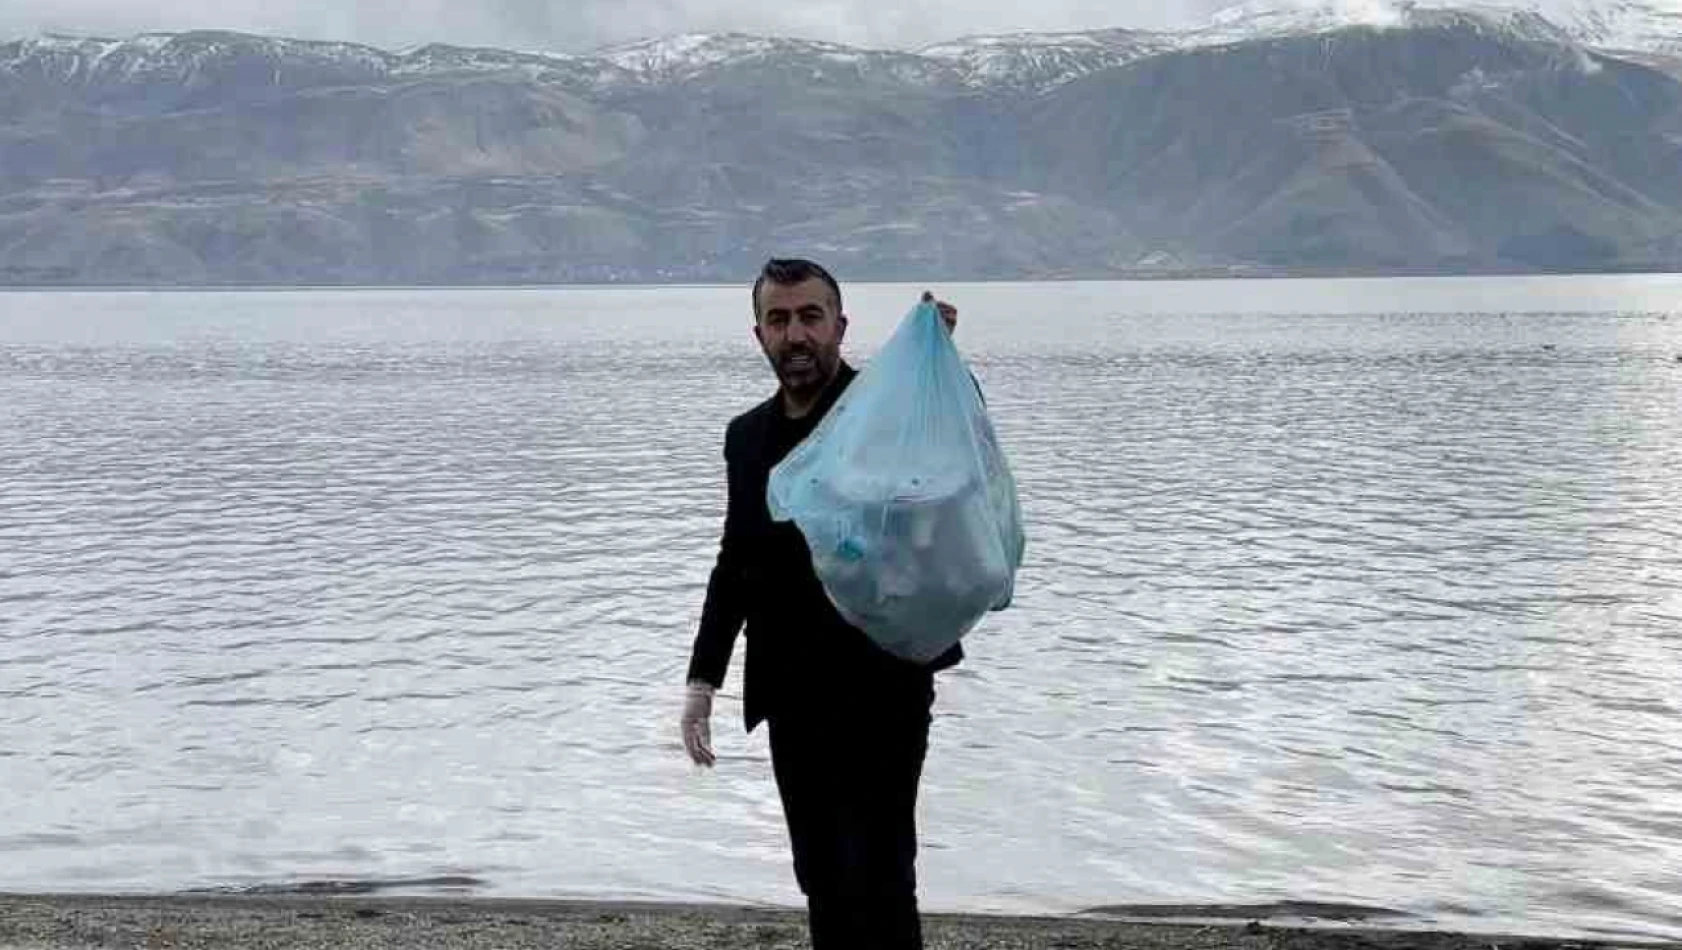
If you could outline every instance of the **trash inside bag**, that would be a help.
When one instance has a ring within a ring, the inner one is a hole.
[[[840,615],[891,654],[918,663],[930,662],[966,635],[986,613],[1009,605],[1025,545],[1016,486],[978,389],[932,302],[919,304],[840,396],[816,429],[771,472],[766,501],[773,520],[794,522],[805,537],[819,579]]]

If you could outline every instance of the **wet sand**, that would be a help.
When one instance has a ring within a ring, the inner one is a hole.
[[[706,905],[350,895],[288,894],[146,897],[47,896],[0,895],[0,950],[79,950],[83,948],[222,948],[226,950],[277,950],[281,948],[341,948],[345,950],[517,950],[523,948],[586,950],[796,950],[807,946],[803,916],[795,910]],[[1051,948],[1071,950],[1215,950],[1591,950],[1620,945],[1613,943],[1395,930],[1363,925],[1285,926],[1246,920],[1246,908],[1225,908],[1220,922],[1174,923],[1071,917],[1019,917],[929,914],[924,918],[928,950]],[[1679,950],[1682,944],[1639,943]],[[1155,915],[1164,908],[1133,908]]]

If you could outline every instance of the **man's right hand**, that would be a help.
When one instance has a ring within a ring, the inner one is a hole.
[[[686,684],[686,693],[680,725],[684,746],[694,764],[710,767],[715,764],[716,758],[711,747],[710,734],[710,720],[714,687],[704,682],[694,681]]]

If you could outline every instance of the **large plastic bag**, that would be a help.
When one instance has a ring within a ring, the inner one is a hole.
[[[1009,605],[1025,546],[1016,486],[977,387],[933,304],[926,301],[909,312],[893,335],[859,373],[816,428],[771,473],[766,500],[773,520],[794,522],[807,540],[818,578],[841,616],[891,654],[922,664],[934,659],[968,633],[986,613]]]

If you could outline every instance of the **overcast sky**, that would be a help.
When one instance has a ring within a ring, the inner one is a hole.
[[[435,41],[537,50],[578,51],[613,42],[682,32],[731,30],[829,40],[872,47],[906,48],[972,33],[1087,29],[1113,26],[1162,27],[1202,18],[1220,0],[928,0],[906,4],[905,0],[480,0],[471,3],[433,0],[0,0],[0,39],[31,37],[44,31],[123,36],[139,32],[218,28],[318,39],[350,40],[391,48]]]

